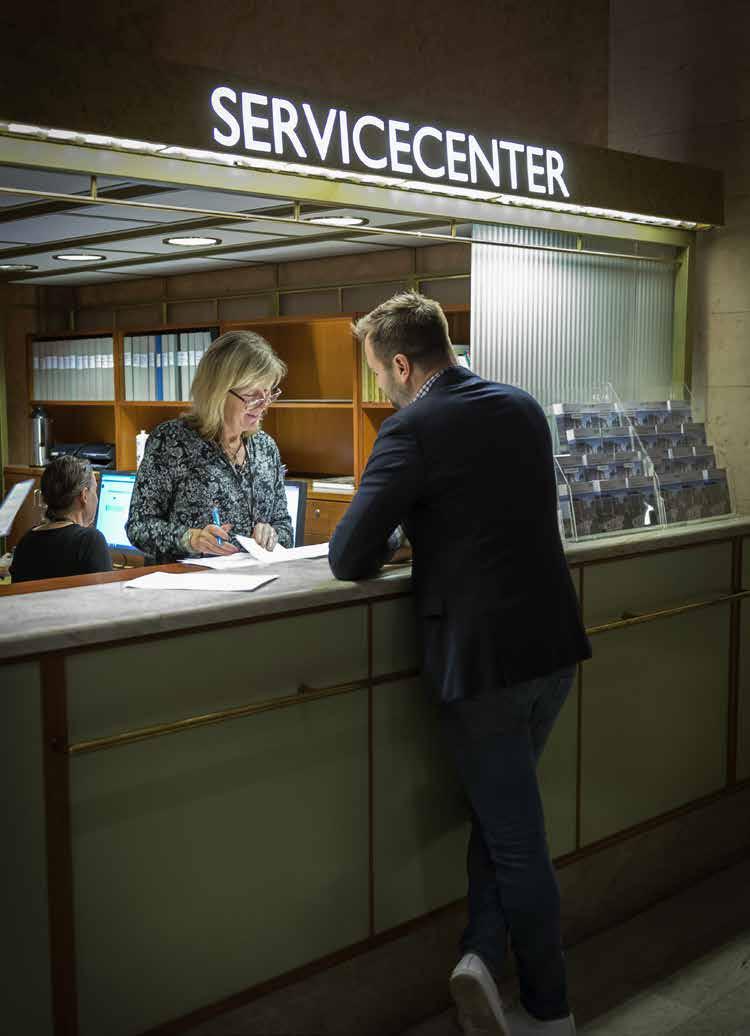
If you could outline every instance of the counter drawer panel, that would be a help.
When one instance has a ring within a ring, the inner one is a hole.
[[[293,617],[275,619],[84,652],[66,658],[69,699],[69,728],[71,739],[90,738],[296,693],[301,684],[323,687],[366,678],[368,661],[366,606],[353,606]]]
[[[375,923],[376,932],[382,931],[456,900],[466,895],[465,859],[469,828],[464,797],[449,758],[443,753],[437,721],[437,707],[430,694],[418,679],[383,684],[373,689],[373,772]]]
[[[111,750],[75,756],[71,762],[71,780],[77,972],[81,1036],[131,1036],[364,939],[369,929],[368,774],[368,702],[366,689],[339,697],[305,704]]]
[[[420,641],[412,596],[408,596],[403,598],[372,604],[373,676],[381,676],[393,673],[401,673],[421,668]]]
[[[573,852],[576,848],[578,702],[578,684],[576,680],[568,698],[557,719],[538,765],[538,775],[544,807],[545,820],[549,846],[552,857],[556,858]]]
[[[47,1034],[53,1031],[49,957],[48,895],[47,881],[45,813],[43,777],[39,665],[29,662],[0,666],[0,785],[3,790],[2,826],[0,837],[4,846],[0,867],[0,914],[3,920],[0,936],[0,958],[3,962],[2,1032],[23,1034]]]
[[[594,636],[592,660],[584,664],[581,735],[582,773],[581,826],[584,846],[721,789],[726,783],[730,606],[718,606]]]
[[[663,610],[693,601],[707,599],[731,592],[731,542],[703,545],[585,566],[584,577],[584,619],[588,627],[619,620],[625,613],[634,614]]]
[[[306,509],[305,526],[305,543],[309,544],[321,542],[328,542],[336,526],[347,509],[348,502],[340,501],[320,500],[312,498],[308,500]]]
[[[739,669],[739,704],[738,737],[737,780],[750,780],[750,599],[746,599],[741,604],[740,646]]]

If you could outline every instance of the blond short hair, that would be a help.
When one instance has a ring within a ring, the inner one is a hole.
[[[230,389],[247,386],[263,389],[275,389],[287,372],[286,364],[278,357],[269,343],[260,335],[251,331],[230,331],[215,339],[202,357],[192,384],[192,405],[185,418],[203,438],[214,440],[219,438],[223,426],[225,402]]]
[[[452,355],[452,351],[447,320],[439,303],[412,290],[398,293],[374,309],[351,326],[353,332],[363,345],[368,335],[375,354],[381,362],[389,363],[397,353],[403,353],[412,363],[422,367],[427,367]]]

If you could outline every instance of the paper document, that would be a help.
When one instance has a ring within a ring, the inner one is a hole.
[[[183,573],[153,572],[123,584],[125,589],[172,589],[216,592],[221,591],[252,591],[277,578],[275,575],[266,575],[256,576],[237,573]]]
[[[264,550],[254,539],[237,534],[235,538],[242,547],[254,558],[262,564],[272,564],[297,560],[318,558],[328,556],[328,543],[303,546],[292,548],[285,548],[277,543],[272,551]]]
[[[255,558],[245,551],[234,554],[204,557],[192,557],[180,559],[181,564],[200,566],[222,571],[239,569],[249,567],[256,567],[259,563]]]
[[[0,506],[0,536],[5,536],[9,533],[16,516],[34,483],[34,479],[28,479],[20,482],[13,486]]]

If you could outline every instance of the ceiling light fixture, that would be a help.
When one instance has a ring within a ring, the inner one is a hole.
[[[205,236],[193,236],[188,235],[184,236],[175,236],[163,239],[163,243],[176,246],[185,247],[199,247],[216,245],[221,243],[221,239]]]
[[[343,228],[362,226],[368,224],[369,220],[363,217],[349,216],[318,216],[306,218],[305,222],[320,225]]]
[[[0,272],[21,272],[32,271],[38,269],[37,265],[25,264],[4,263],[0,265]]]
[[[70,262],[78,262],[101,261],[107,257],[99,254],[80,252],[82,253],[76,253],[58,254],[53,256],[53,259]]]

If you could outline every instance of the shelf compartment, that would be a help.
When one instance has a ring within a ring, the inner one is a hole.
[[[43,401],[37,405],[42,405],[48,410],[51,421],[51,443],[82,442],[99,442],[116,443],[116,425],[115,404],[111,402],[83,402]]]
[[[263,427],[276,441],[280,451],[282,461],[291,472],[312,473],[331,476],[354,471],[353,421],[353,406],[312,405],[286,408],[273,406],[264,417]]]
[[[281,386],[285,396],[304,400],[313,399],[349,399],[352,394],[352,374],[355,351],[355,342],[350,330],[350,317],[339,317],[306,319],[280,322],[261,322],[243,323],[242,327],[232,326],[234,330],[245,329],[254,331],[266,339],[289,368]]]

